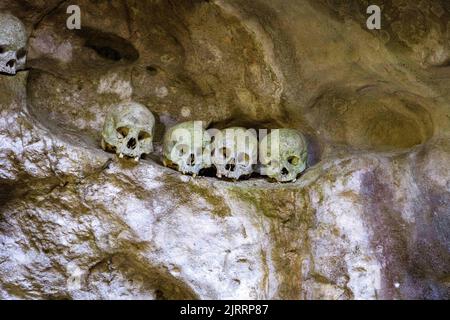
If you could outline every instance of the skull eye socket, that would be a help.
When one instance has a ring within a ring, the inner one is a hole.
[[[287,159],[288,163],[294,166],[296,166],[300,163],[300,159],[296,156],[292,156]]]
[[[250,156],[246,153],[240,153],[237,158],[237,160],[239,163],[243,163],[247,164],[250,163]]]
[[[142,131],[141,130],[138,136],[138,140],[141,140],[151,138],[151,136],[148,132]]]
[[[188,145],[179,145],[178,144],[177,149],[178,154],[180,157],[185,155],[190,152],[190,149]]]
[[[123,137],[124,137],[128,136],[129,132],[129,128],[125,127],[119,127],[118,129],[117,127],[117,132]]]
[[[17,59],[19,59],[19,60],[25,57],[27,53],[27,52],[25,48],[21,48],[17,53]]]

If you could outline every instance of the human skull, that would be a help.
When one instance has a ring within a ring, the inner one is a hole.
[[[247,130],[246,128],[236,127],[221,130],[215,137],[212,150],[212,162],[217,170],[217,177],[224,177],[236,180],[242,177],[249,176],[254,172],[254,168],[257,163],[258,151],[258,144],[256,132],[253,130]]]
[[[163,145],[163,162],[165,166],[175,169],[185,174],[192,174],[193,176],[197,176],[201,170],[210,167],[210,160],[208,148],[211,139],[209,135],[205,130],[204,124],[200,121],[187,121],[179,124],[169,129],[165,135]]]
[[[25,69],[26,57],[26,52],[27,36],[25,27],[19,19],[10,14],[0,13],[0,73],[15,75],[17,71]]]
[[[261,174],[266,175],[270,178],[280,182],[286,182],[295,181],[298,175],[306,169],[307,159],[307,145],[305,137],[298,131],[291,129],[277,129],[272,131],[260,141],[260,162],[262,166]]]
[[[155,119],[152,113],[144,106],[138,103],[131,102],[115,105],[108,111],[105,122],[102,134],[102,146],[104,150],[116,152],[120,158],[127,157],[133,158],[137,163],[143,154],[150,154],[153,150],[153,139]]]

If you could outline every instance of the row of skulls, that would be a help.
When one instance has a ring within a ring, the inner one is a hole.
[[[228,128],[223,130],[206,129],[200,122],[192,121],[179,124],[169,129],[165,134],[163,150],[163,163],[167,166],[175,169],[185,174],[199,175],[204,169],[216,167],[217,176],[236,180],[251,175],[254,171],[281,182],[294,181],[300,173],[306,169],[307,155],[307,146],[305,138],[301,133],[291,129],[281,129],[273,130],[259,141],[256,132],[239,127]],[[115,152],[122,158],[126,156],[139,161],[142,155],[153,152],[153,142],[155,119],[152,113],[145,107],[137,103],[132,102],[116,105],[108,112],[102,134],[102,149]],[[25,69],[27,37],[26,28],[20,20],[11,14],[0,13],[0,74],[15,75],[17,71]]]
[[[164,165],[195,177],[209,168],[215,167],[217,177],[237,180],[258,173],[267,176],[273,180],[283,182],[295,181],[300,173],[306,169],[307,161],[307,143],[305,137],[299,132],[293,129],[278,129],[272,130],[258,141],[258,136],[255,130],[238,127],[227,128],[222,130],[210,129],[206,130],[204,123],[200,121],[189,121],[178,124],[167,130],[164,137],[162,157]],[[144,106],[134,101],[113,106],[107,113],[102,134],[102,146],[104,150],[117,153],[120,158],[131,158],[138,162],[142,155],[153,152],[153,143],[155,119],[152,113]]]

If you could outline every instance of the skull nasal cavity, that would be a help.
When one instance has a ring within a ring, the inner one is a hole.
[[[131,138],[131,140],[130,138],[127,144],[127,147],[130,149],[135,149],[137,144],[136,140],[135,138]]]
[[[225,167],[225,169],[229,171],[234,172],[235,170],[236,165],[234,164],[227,164]]]
[[[13,68],[14,68],[16,63],[16,60],[13,59],[13,60],[8,61],[6,65],[8,66],[6,67]]]
[[[281,172],[282,175],[286,175],[290,173],[289,172],[286,168],[283,168]]]

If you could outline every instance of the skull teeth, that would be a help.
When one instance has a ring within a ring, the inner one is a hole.
[[[141,157],[135,157],[134,160],[135,162],[139,162],[140,158]]]
[[[7,74],[14,75],[16,74],[16,70],[9,67],[4,67],[2,70],[3,72]]]
[[[121,152],[119,155],[120,160],[121,159],[125,158],[124,157],[124,156]]]

